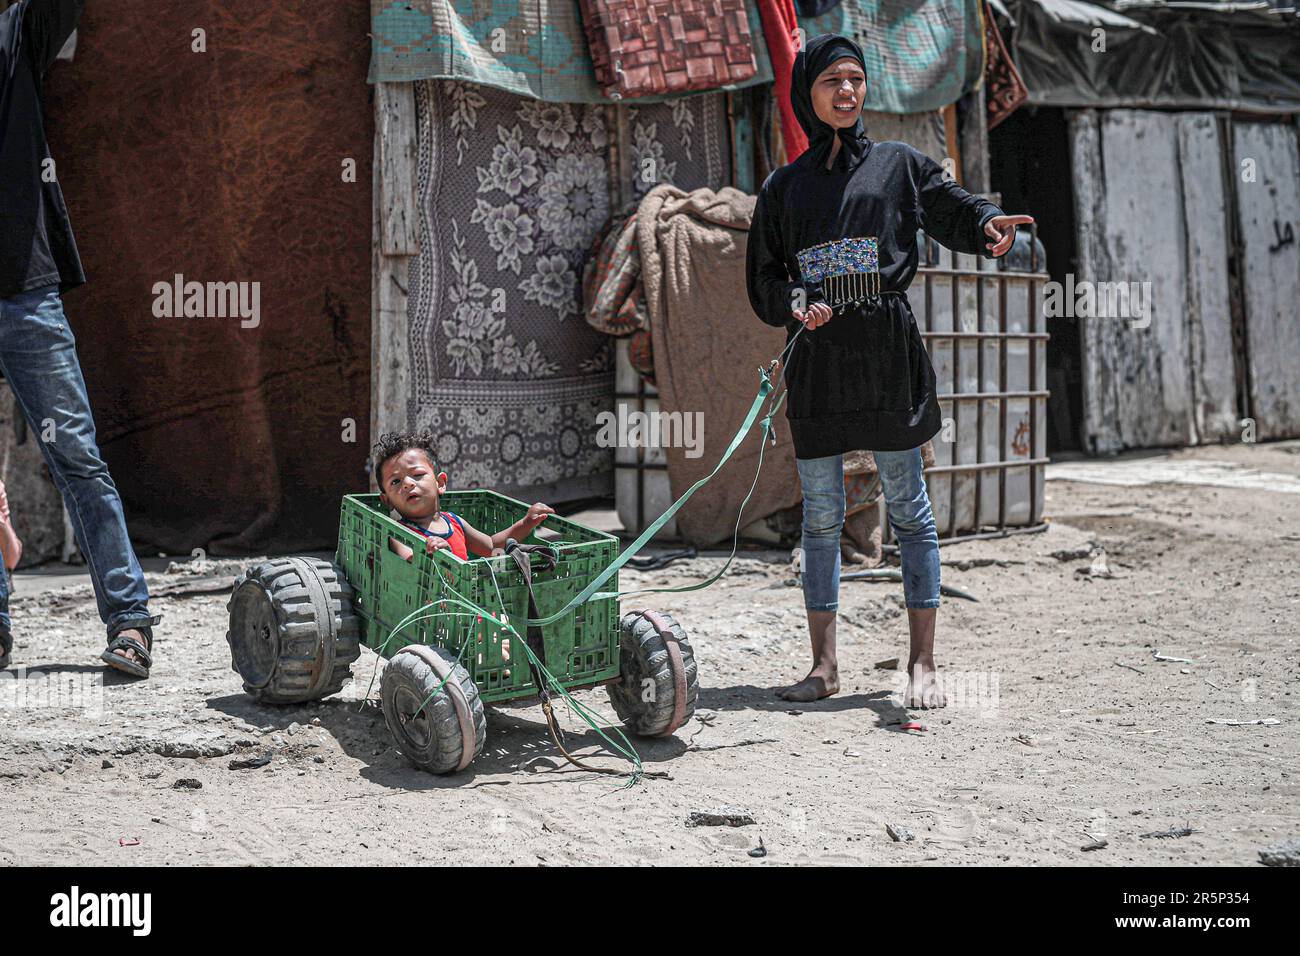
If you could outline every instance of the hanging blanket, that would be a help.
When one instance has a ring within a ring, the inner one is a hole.
[[[489,487],[513,496],[556,503],[610,492],[614,451],[597,444],[599,413],[613,406],[613,340],[584,322],[579,278],[584,258],[610,215],[605,106],[546,103],[471,84],[442,80],[417,83],[418,186],[422,216],[421,253],[412,260],[409,317],[412,374],[408,416],[411,426],[431,429],[437,438],[437,456],[455,488]],[[728,177],[724,98],[711,93],[660,104],[629,105],[630,150],[636,167],[651,156],[662,178],[689,188],[724,185]],[[633,180],[642,194],[654,184]]]
[[[636,242],[636,220],[634,206],[630,212],[613,217],[606,225],[587,260],[583,274],[583,302],[586,319],[593,328],[610,335],[621,337],[648,328],[648,317],[645,312],[640,281],[640,257]]]
[[[777,104],[786,160],[793,161],[807,149],[808,141],[794,113],[790,95],[790,87],[794,60],[800,46],[797,34],[798,23],[793,0],[758,0],[767,49],[771,60],[774,76],[773,95]]]
[[[611,99],[711,89],[751,80],[757,70],[745,0],[580,0],[581,12],[598,83]]]
[[[703,416],[703,455],[691,458],[684,447],[666,448],[672,496],[676,499],[714,467],[743,420],[759,385],[757,370],[779,354],[784,344],[784,330],[762,326],[750,310],[745,282],[746,241],[755,198],[734,189],[684,191],[668,185],[654,188],[641,203],[637,216],[642,272],[662,412]],[[684,539],[705,547],[730,536],[757,466],[761,435],[757,426],[723,469],[677,513],[677,526]],[[741,524],[746,524],[798,503],[802,499],[792,446],[783,413],[774,417],[778,445],[766,447],[762,472]]]
[[[399,82],[435,78],[460,79],[551,102],[592,103],[609,101],[598,86],[579,10],[579,0],[494,0],[487,2],[440,0],[370,0],[372,53],[370,80]],[[750,79],[718,88],[734,89],[771,82],[774,74],[762,43],[754,43],[758,70]],[[744,0],[751,35],[757,37],[761,29],[755,0]]]

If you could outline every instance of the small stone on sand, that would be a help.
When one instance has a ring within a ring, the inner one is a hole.
[[[691,811],[686,822],[687,827],[714,826],[740,827],[755,824],[755,820],[748,810],[737,806],[723,806],[709,810],[699,810]]]
[[[904,826],[892,823],[886,823],[886,831],[894,842],[909,842],[915,840],[915,835],[911,830]]]

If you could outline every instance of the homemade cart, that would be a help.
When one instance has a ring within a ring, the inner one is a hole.
[[[527,618],[545,618],[561,609],[617,558],[619,539],[556,515],[546,518],[547,540],[529,534],[521,553],[462,561],[445,549],[427,555],[421,535],[389,517],[377,494],[348,495],[342,501],[336,562],[297,557],[276,559],[254,566],[237,579],[229,605],[232,664],[249,694],[266,703],[300,703],[338,692],[348,680],[363,643],[387,659],[380,682],[382,709],[397,746],[415,765],[437,774],[461,770],[482,751],[487,732],[483,705],[542,696],[529,656],[538,658],[566,691],[605,685],[614,709],[629,730],[644,737],[674,734],[694,713],[698,688],[696,663],[684,630],[669,614],[645,609],[619,615],[616,596],[593,597],[535,632],[532,656],[525,651]],[[493,491],[447,492],[440,504],[482,530],[507,527],[527,513],[526,504]],[[406,543],[415,553],[409,562],[389,549],[389,537]],[[617,591],[617,574],[604,585],[607,592]],[[529,614],[530,587],[537,613]]]

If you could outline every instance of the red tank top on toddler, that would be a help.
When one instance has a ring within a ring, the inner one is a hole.
[[[449,511],[440,513],[448,519],[450,533],[435,532],[405,520],[401,522],[426,537],[439,537],[448,541],[453,554],[463,560],[468,560],[468,554],[467,541],[461,519]]]

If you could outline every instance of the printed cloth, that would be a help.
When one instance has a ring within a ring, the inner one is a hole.
[[[412,260],[409,317],[411,384],[407,420],[413,428],[431,428],[437,440],[437,457],[455,488],[487,487],[515,496],[556,503],[608,492],[612,482],[613,450],[597,444],[599,413],[613,408],[614,341],[584,321],[580,279],[584,259],[610,216],[606,108],[601,105],[549,103],[459,81],[436,80],[417,83],[418,196],[421,209],[421,252]],[[636,169],[648,158],[663,180],[686,188],[721,187],[729,177],[725,102],[721,94],[709,93],[662,103],[628,105],[631,157]],[[655,185],[637,179],[634,188],[642,194]]]
[[[435,78],[463,80],[551,102],[582,103],[610,102],[598,84],[577,0],[371,0],[371,82],[401,82]],[[763,43],[752,43],[755,62],[754,76],[742,81],[719,86],[723,90],[772,82],[773,72]],[[761,29],[756,0],[743,0],[750,34],[756,37]],[[645,98],[654,102],[666,97],[658,96]]]

